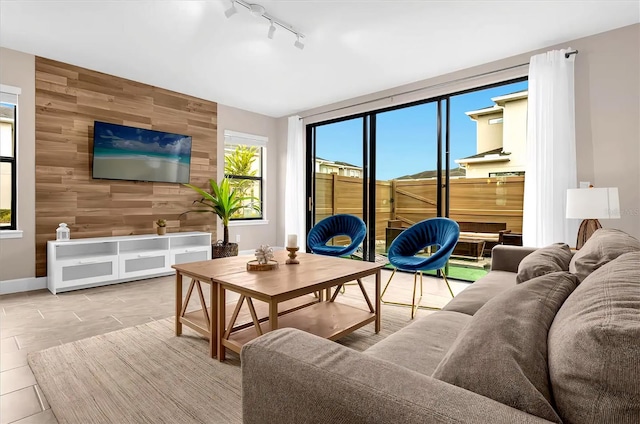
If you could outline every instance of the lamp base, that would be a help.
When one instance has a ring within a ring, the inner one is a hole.
[[[581,249],[594,232],[602,227],[600,223],[597,219],[586,219],[581,222],[578,232],[576,246],[577,250]]]

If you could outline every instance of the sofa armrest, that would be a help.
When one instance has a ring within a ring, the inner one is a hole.
[[[491,270],[497,270],[517,273],[519,264],[522,260],[525,257],[537,249],[536,248],[528,247],[505,245],[496,245],[492,250]]]
[[[340,422],[356,424],[405,423],[549,423],[547,421],[477,394],[383,360],[377,359],[343,346],[296,329],[288,328],[268,333],[245,345],[241,351],[243,419],[244,424],[273,423],[323,423]]]

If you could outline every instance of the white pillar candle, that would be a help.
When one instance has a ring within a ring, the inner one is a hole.
[[[287,247],[292,248],[298,247],[297,240],[297,235],[295,234],[289,234],[287,238]]]

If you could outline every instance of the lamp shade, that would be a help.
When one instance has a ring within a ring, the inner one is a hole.
[[[620,218],[620,210],[618,192],[618,188],[597,188],[567,189],[566,218],[573,219],[615,219]]]

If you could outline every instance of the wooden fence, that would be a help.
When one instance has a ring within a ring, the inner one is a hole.
[[[507,177],[475,178],[450,179],[450,217],[456,221],[505,223],[508,229],[514,232],[522,232],[522,221],[524,180],[523,176]],[[376,181],[376,239],[384,240],[388,221],[393,219],[400,220],[407,226],[419,221],[436,216],[437,182],[434,178],[421,180],[406,180]],[[363,182],[361,178],[341,176],[334,174],[316,174],[316,222],[328,216],[340,213],[348,213],[362,217]],[[445,192],[442,188],[443,200]]]

